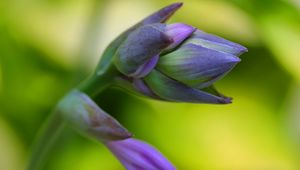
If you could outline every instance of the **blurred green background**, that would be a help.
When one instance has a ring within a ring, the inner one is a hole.
[[[242,56],[242,62],[226,77],[216,84],[217,88],[226,95],[234,97],[233,105],[214,105],[171,103],[150,100],[133,96],[117,89],[111,89],[102,94],[98,102],[102,108],[115,117],[139,138],[147,141],[160,149],[180,170],[300,170],[300,19],[300,0],[182,0],[185,4],[169,22],[184,22],[203,30],[242,44],[248,48],[249,52]],[[23,170],[30,153],[30,148],[40,127],[59,98],[70,89],[75,86],[93,71],[103,50],[112,39],[127,28],[152,12],[175,1],[167,0],[51,0],[0,0],[0,7],[0,170]],[[53,149],[45,168],[47,170],[118,170],[123,168],[103,145],[82,137],[68,127],[63,132]]]

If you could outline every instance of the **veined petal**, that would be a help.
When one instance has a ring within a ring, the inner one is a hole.
[[[240,60],[239,58],[231,54],[217,51],[211,49],[196,45],[192,44],[187,44],[172,52],[160,58],[156,68],[163,73],[168,76],[183,83],[193,87],[201,88],[206,87],[210,85],[217,80],[221,78],[233,68]]]
[[[166,32],[165,30],[166,35],[168,35],[171,39],[172,37],[173,43],[168,46],[165,50],[166,51],[168,51],[174,48],[184,41],[187,38],[197,29],[193,27],[192,26],[180,23],[173,23],[175,24],[170,24],[166,26]]]
[[[106,145],[111,151],[120,161],[125,167],[128,170],[176,170],[176,169],[172,164],[172,163],[167,160],[159,151],[152,146],[142,141],[136,139],[130,138],[129,139],[116,141],[109,141],[105,143]]]
[[[157,55],[165,48],[173,42],[168,36],[164,34],[165,24],[152,24],[150,25],[143,26],[132,32],[122,44],[119,48],[115,56],[115,64],[119,71],[126,75],[131,75],[137,72],[137,70],[151,58]]]
[[[230,99],[222,96],[218,96],[195,88],[190,87],[172,79],[168,77],[156,70],[153,70],[150,74],[145,77],[144,79],[146,83],[152,90],[155,94],[164,99],[170,101],[184,102],[199,103],[207,103],[224,104],[229,103],[232,101]]]
[[[199,30],[198,30],[193,33],[193,35],[183,44],[193,44],[201,46],[218,51],[227,53],[238,56],[245,52],[247,52],[247,48],[246,48],[243,46],[233,42],[227,40],[222,38],[215,35],[209,34]]]

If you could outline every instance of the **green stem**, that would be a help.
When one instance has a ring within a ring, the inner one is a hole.
[[[47,159],[50,150],[53,146],[55,142],[63,128],[65,123],[62,117],[58,108],[56,108],[46,123],[38,136],[37,140],[33,146],[32,154],[30,158],[27,170],[39,170]],[[114,69],[110,67],[105,67],[103,71],[96,73],[91,77],[79,85],[78,89],[87,94],[92,98],[96,97],[98,94],[112,83],[114,75],[116,73]],[[97,33],[100,29],[97,26],[99,21],[100,21],[99,17],[102,16],[100,12],[102,11],[100,7],[104,7],[98,3],[103,1],[94,0],[94,8],[91,15],[91,18],[82,42],[82,48],[79,52],[80,57],[85,55],[90,48],[91,44],[95,44],[94,41]]]
[[[118,73],[116,70],[117,69],[113,66],[110,66],[108,69],[103,72],[97,72],[83,82],[78,86],[78,89],[90,96],[91,98],[95,98],[99,93],[113,83],[114,79]]]
[[[33,147],[32,154],[28,166],[28,170],[40,170],[43,165],[47,159],[50,150],[53,146],[55,142],[63,128],[65,123],[60,112],[60,108],[56,107],[47,122],[42,129],[38,137],[38,138]],[[111,84],[113,83],[114,78],[118,73],[114,67],[110,67],[104,72],[99,72],[94,74],[94,75],[87,79],[78,86],[78,89],[88,95],[92,98],[96,98],[97,95]]]
[[[28,166],[28,170],[39,170],[42,166],[48,155],[49,151],[55,142],[57,138],[64,126],[64,121],[61,116],[60,111],[57,106],[54,111],[50,116],[51,116],[38,137],[38,139],[34,146],[31,158]],[[94,75],[87,79],[79,85],[78,89],[87,94],[92,98],[95,98],[100,92],[106,88],[113,82],[113,78],[115,77],[117,73],[114,67],[110,67],[103,73],[95,73]]]
[[[46,124],[45,124],[38,137],[38,139],[34,145],[34,148],[32,152],[32,155],[29,162],[28,169],[29,170],[37,170],[41,168],[43,161],[47,156],[48,152],[55,142],[59,134],[63,128],[64,126],[64,122],[58,109],[55,109]]]

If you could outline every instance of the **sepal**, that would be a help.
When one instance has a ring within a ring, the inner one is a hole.
[[[58,106],[59,110],[68,124],[69,124],[75,128],[84,135],[103,141],[108,140],[116,140],[125,139],[130,137],[133,135],[116,120],[111,116],[103,111],[98,105],[85,94],[77,90],[73,90],[63,98],[60,102]]]
[[[180,102],[201,103],[222,104],[224,104],[231,103],[231,99],[223,96],[219,96],[215,93],[211,93],[204,91],[200,89],[193,88],[174,80],[168,77],[156,70],[153,70],[149,75],[144,78],[147,85],[151,88],[154,93],[160,97],[165,100],[172,101]]]

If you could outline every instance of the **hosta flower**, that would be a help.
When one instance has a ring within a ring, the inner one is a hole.
[[[230,103],[231,99],[222,95],[215,90],[212,84],[227,74],[240,60],[239,55],[247,51],[245,47],[211,34],[206,33],[186,24],[178,23],[168,25],[163,23],[158,22],[156,23],[151,23],[138,27],[129,34],[120,45],[114,56],[114,61],[116,68],[123,74],[118,78],[119,85],[147,96],[169,101],[203,103]]]
[[[152,146],[142,141],[136,139],[130,138],[129,139],[114,141],[110,141],[106,143],[106,145],[116,157],[117,157],[127,170],[176,170],[176,168],[156,149]]]
[[[49,135],[54,137],[59,129],[61,122],[65,122],[73,127],[84,135],[92,138],[104,143],[121,162],[127,170],[174,170],[176,169],[160,152],[150,145],[146,143],[132,138],[132,134],[115,119],[100,108],[92,99],[96,99],[101,91],[116,84],[139,94],[160,100],[182,102],[205,103],[230,103],[231,99],[224,96],[215,90],[213,83],[225,76],[240,60],[239,56],[248,50],[244,47],[214,35],[209,34],[199,30],[189,25],[181,23],[169,24],[164,23],[178,8],[182,6],[182,3],[175,3],[164,8],[147,17],[117,37],[105,50],[94,74],[83,82],[75,89],[70,92],[59,102],[57,107],[54,112],[56,114],[47,127],[40,143],[38,143],[36,151],[33,149],[34,156],[29,165],[29,169],[37,169],[41,164],[42,157],[46,154],[49,147],[46,146],[46,151],[40,153],[39,149],[43,147]]]

